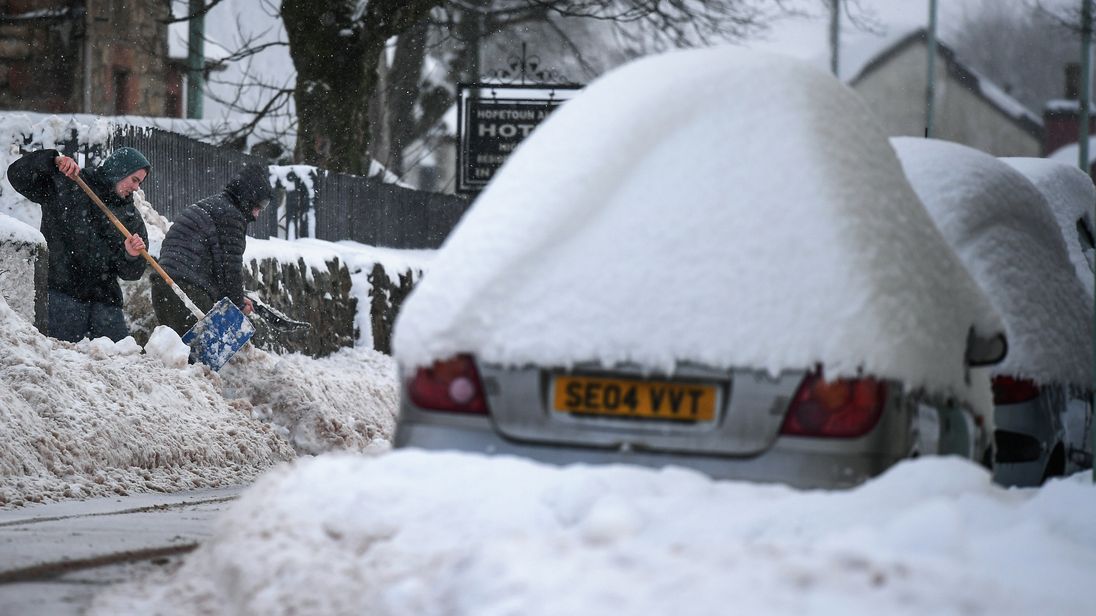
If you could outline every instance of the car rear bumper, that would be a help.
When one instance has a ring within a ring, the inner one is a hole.
[[[485,419],[481,417],[446,417],[443,426],[432,419],[429,423],[416,422],[404,416],[398,424],[394,440],[394,447],[413,447],[431,450],[452,450],[495,455],[512,455],[558,465],[583,464],[631,464],[656,468],[675,466],[690,468],[716,479],[785,483],[798,488],[837,488],[854,486],[882,472],[900,460],[905,455],[872,454],[861,451],[851,454],[846,441],[837,442],[808,438],[783,437],[762,455],[747,457],[692,455],[679,452],[664,453],[621,448],[609,449],[556,444],[546,445],[511,441],[484,427]]]

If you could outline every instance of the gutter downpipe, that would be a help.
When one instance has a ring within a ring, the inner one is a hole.
[[[832,74],[836,77],[839,77],[840,15],[840,4],[841,0],[830,0],[831,4],[831,15],[829,31],[830,57],[830,66]]]
[[[92,76],[91,59],[92,49],[91,39],[92,35],[91,29],[94,21],[92,13],[92,0],[85,0],[83,55],[83,82],[82,105],[83,114],[92,114],[91,100],[92,94],[92,86],[91,82]]]
[[[929,0],[929,21],[926,33],[927,39],[927,71],[925,113],[925,138],[932,138],[934,130],[935,71],[935,64],[937,52],[937,0]]]
[[[202,94],[204,87],[203,69],[204,61],[204,14],[199,14],[204,9],[203,0],[189,0],[188,5],[189,14],[192,16],[188,23],[188,40],[187,101],[186,117],[193,119],[200,119],[203,114],[203,99]]]
[[[1078,163],[1082,171],[1087,175],[1091,175],[1091,166],[1089,162],[1089,149],[1091,88],[1092,0],[1081,0],[1081,31],[1082,35],[1081,48],[1081,76],[1079,110],[1079,129],[1078,140],[1079,150]],[[1096,454],[1096,421],[1093,420],[1091,430],[1091,444],[1093,453]],[[1094,462],[1092,472],[1093,482],[1096,483],[1096,464]],[[1092,331],[1094,348],[1096,350],[1096,328]],[[1096,396],[1096,370],[1093,375],[1094,384],[1093,395]],[[1094,298],[1093,311],[1096,318],[1096,298]]]

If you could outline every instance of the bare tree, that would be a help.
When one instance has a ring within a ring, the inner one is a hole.
[[[568,59],[565,71],[584,81],[629,57],[670,47],[684,47],[745,38],[763,30],[775,15],[796,13],[792,0],[465,0],[280,0],[260,0],[261,5],[284,24],[287,39],[272,41],[258,33],[231,51],[227,60],[245,65],[255,52],[272,45],[287,45],[296,75],[287,71],[276,80],[255,78],[249,71],[235,71],[235,91],[215,74],[209,77],[219,103],[250,119],[229,128],[228,138],[238,143],[277,117],[280,130],[292,132],[295,161],[357,174],[369,173],[371,151],[398,171],[403,169],[402,151],[436,125],[453,101],[453,82],[477,80],[488,67],[480,66],[513,52],[517,38],[532,40]],[[443,65],[448,85],[426,77],[425,64]],[[861,0],[842,0],[855,18]],[[198,16],[224,0],[207,0]],[[827,7],[831,0],[816,0]]]
[[[1071,31],[1077,26],[1076,15],[1060,8],[1051,11],[1049,6],[1032,3],[1022,5],[985,1],[974,11],[967,14],[956,31],[954,47],[960,58],[999,85],[1032,111],[1039,113],[1049,99],[1063,98],[1065,94],[1065,65],[1076,61],[1080,52],[1079,38]]]
[[[373,98],[379,81],[377,70],[387,39],[410,32],[417,23],[431,16],[460,24],[478,23],[483,34],[545,19],[574,17],[629,25],[632,39],[654,41],[655,45],[692,45],[714,39],[740,38],[761,25],[774,6],[783,6],[783,0],[760,2],[749,0],[694,0],[690,2],[599,0],[373,0],[349,4],[343,0],[282,0],[281,11],[297,76],[295,94],[298,122],[296,157],[299,161],[358,174],[366,173],[370,165],[363,145],[370,142],[369,114],[363,102]]]

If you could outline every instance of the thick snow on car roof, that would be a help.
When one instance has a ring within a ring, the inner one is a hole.
[[[909,385],[965,393],[963,350],[972,323],[984,335],[1003,331],[997,316],[934,226],[906,180],[892,148],[861,100],[829,74],[796,60],[733,48],[712,48],[650,56],[607,74],[557,110],[518,148],[443,245],[429,271],[403,305],[394,336],[395,355],[406,366],[424,365],[459,352],[472,352],[489,362],[567,366],[581,361],[634,362],[656,369],[672,369],[676,362],[691,361],[719,367],[752,367],[775,372],[824,364],[828,376],[866,373],[902,379]]]
[[[1046,201],[1040,191],[1018,171],[990,155],[962,145],[942,141],[898,137],[892,141],[911,182],[946,238],[993,302],[1004,320],[1010,349],[1004,362],[994,367],[994,373],[1035,379],[1041,383],[1064,383],[1087,387],[1091,384],[1092,347],[1091,310],[1083,288],[1068,257],[1064,239]]]
[[[1096,282],[1079,235],[1077,220],[1084,218],[1090,231],[1094,228],[1093,208],[1096,204],[1096,191],[1091,178],[1076,166],[1053,160],[1041,158],[1014,157],[1000,159],[1020,172],[1039,189],[1047,201],[1065,240],[1070,259],[1089,296],[1093,295]]]

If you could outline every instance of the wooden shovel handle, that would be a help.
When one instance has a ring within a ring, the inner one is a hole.
[[[116,216],[89,187],[82,178],[76,175],[73,179],[102,211],[116,228],[128,239],[132,235],[120,220]],[[141,249],[140,253],[153,268],[165,281],[171,287],[175,287],[175,284],[169,275],[162,268],[158,263],[145,249]]]

